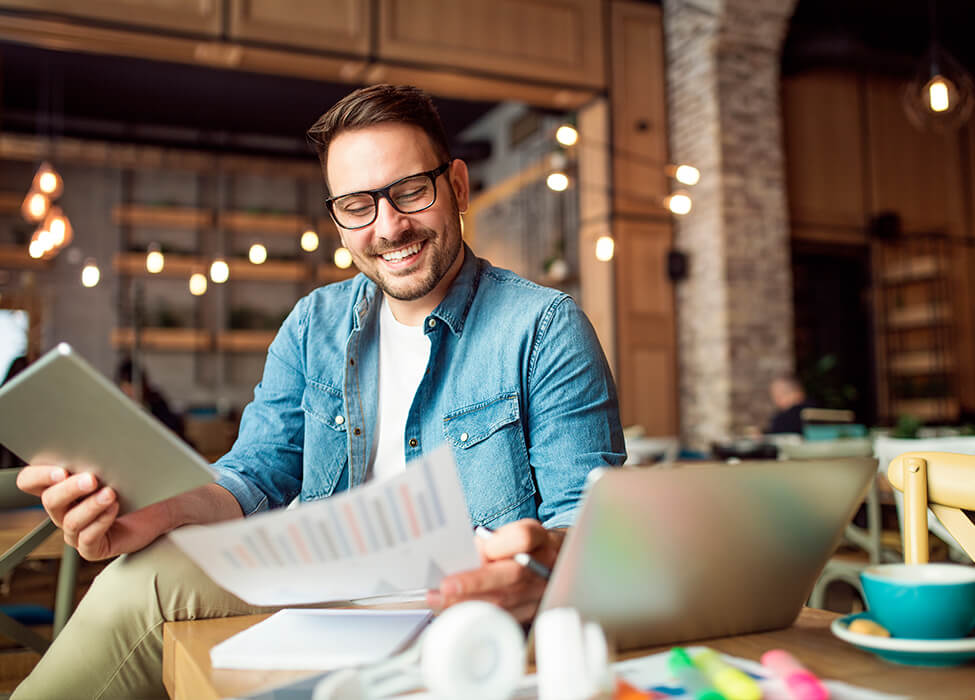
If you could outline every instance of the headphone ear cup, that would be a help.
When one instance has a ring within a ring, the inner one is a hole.
[[[522,628],[509,613],[492,604],[480,601],[471,601],[458,604],[447,609],[433,622],[423,637],[421,653],[421,668],[427,689],[439,700],[505,700],[512,695],[524,673],[525,663],[525,640]]]

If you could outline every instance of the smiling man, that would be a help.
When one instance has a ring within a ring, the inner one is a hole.
[[[117,495],[89,474],[70,474],[55,465],[33,465],[22,470],[17,484],[40,497],[50,515],[86,559],[101,559],[123,554],[99,576],[67,626],[28,679],[15,691],[14,698],[93,697],[166,697],[160,678],[163,622],[266,611],[247,604],[219,588],[160,535],[180,526],[237,518],[300,500],[313,501],[408,468],[411,461],[446,443],[452,448],[473,524],[497,529],[490,541],[476,540],[483,564],[478,569],[449,576],[426,599],[437,610],[471,598],[492,601],[528,621],[537,607],[546,582],[512,558],[525,551],[548,566],[553,564],[591,468],[620,465],[625,458],[615,388],[592,327],[569,296],[531,283],[476,257],[462,239],[460,217],[470,201],[467,165],[450,156],[442,125],[429,97],[415,88],[381,85],[360,89],[333,106],[308,132],[322,163],[328,193],[325,203],[361,273],[353,279],[319,288],[298,302],[270,346],[263,376],[243,414],[239,435],[231,451],[217,462],[218,482],[118,518]]]

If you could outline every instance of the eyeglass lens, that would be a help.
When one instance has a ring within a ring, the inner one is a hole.
[[[404,214],[415,213],[429,207],[435,199],[435,190],[433,179],[428,175],[424,174],[406,178],[392,185],[384,192],[355,193],[337,198],[332,205],[333,213],[340,225],[352,228],[365,226],[373,222],[376,216],[378,197],[384,195],[397,210]]]

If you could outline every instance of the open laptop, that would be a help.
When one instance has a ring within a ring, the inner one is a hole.
[[[759,461],[734,464],[692,464],[669,467],[601,470],[588,487],[580,513],[564,544],[540,606],[540,611],[566,606],[576,608],[584,620],[598,621],[617,650],[725,636],[785,627],[794,621],[876,473],[876,460],[867,457],[820,460]]]

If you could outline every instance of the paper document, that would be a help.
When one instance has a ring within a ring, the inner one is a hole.
[[[420,588],[437,588],[445,575],[480,567],[467,508],[450,448],[446,446],[409,464],[404,473],[289,510],[278,510],[215,525],[182,527],[168,536],[219,585],[253,605],[290,605],[384,595]]]
[[[395,654],[415,639],[432,616],[430,610],[330,610],[286,609],[213,647],[210,653],[213,668],[247,669],[326,670],[348,666],[375,663]]]

